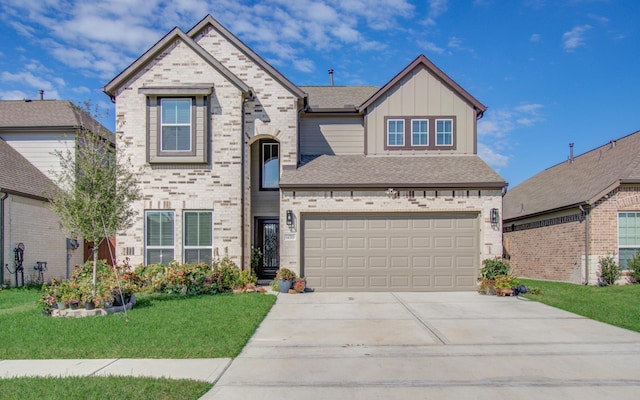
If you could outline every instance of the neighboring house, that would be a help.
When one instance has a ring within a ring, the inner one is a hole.
[[[260,278],[272,278],[279,267],[286,267],[307,278],[310,286],[318,290],[474,290],[482,258],[502,255],[502,234],[497,212],[502,208],[503,179],[477,156],[477,121],[487,108],[421,55],[383,87],[297,87],[212,17],[208,16],[186,33],[176,27],[103,88],[116,104],[116,122],[127,144],[126,150],[135,167],[143,167],[142,200],[135,205],[142,219],[116,241],[121,255],[139,263],[207,261],[227,255],[247,269],[253,246],[264,252],[258,272]]]
[[[16,275],[15,250],[21,242],[23,246],[23,274],[18,273],[18,285],[25,283],[38,280],[38,272],[35,268],[39,262],[46,262],[47,271],[43,271],[43,277],[46,281],[53,277],[66,277],[70,267],[83,261],[81,252],[72,250],[64,231],[60,228],[59,219],[49,206],[47,197],[55,185],[52,181],[25,158],[0,138],[0,259],[2,283],[16,284]]]
[[[511,263],[522,277],[594,284],[598,282],[599,258],[612,255],[624,269],[628,261],[640,248],[640,131],[608,143],[576,157],[571,154],[568,160],[543,171],[507,192],[504,198],[504,219],[503,223],[505,252]]]
[[[0,198],[7,194],[7,198],[2,202],[0,212],[5,217],[0,224],[2,239],[0,244],[3,280],[7,280],[9,273],[6,267],[14,270],[14,250],[19,242],[25,245],[24,257],[25,279],[32,275],[37,261],[46,261],[48,270],[45,274],[45,279],[68,276],[68,270],[83,262],[83,248],[74,249],[75,243],[68,242],[64,231],[60,227],[59,218],[48,206],[48,199],[55,177],[53,171],[60,171],[60,162],[54,151],[75,151],[77,131],[83,126],[92,127],[98,122],[66,100],[33,100],[13,101],[1,100],[0,105],[0,164]]]

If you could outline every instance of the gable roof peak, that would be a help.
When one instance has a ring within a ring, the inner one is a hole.
[[[259,55],[218,21],[211,15],[211,14],[207,14],[203,19],[187,32],[187,35],[195,41],[197,36],[207,27],[210,26],[224,37],[254,62],[264,69],[264,70],[293,94],[299,98],[305,98],[305,93]]]
[[[414,70],[421,66],[425,68],[445,85],[474,107],[478,119],[482,117],[482,114],[486,111],[487,107],[480,102],[452,79],[439,68],[423,54],[421,54],[372,96],[359,107],[360,110],[364,110]]]
[[[137,59],[108,83],[104,86],[103,91],[113,99],[115,96],[115,91],[131,77],[140,70],[176,40],[180,40],[188,46],[199,55],[214,68],[222,74],[240,90],[244,92],[250,92],[249,86],[247,85],[203,48],[189,36],[177,27],[176,26]]]

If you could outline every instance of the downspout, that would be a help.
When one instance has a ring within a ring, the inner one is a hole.
[[[590,213],[590,209],[586,209],[581,206],[579,207],[584,210],[585,216],[585,280],[584,284],[589,286],[589,264],[590,264],[589,260],[590,250],[590,219],[589,217]]]
[[[4,231],[5,222],[4,207],[4,200],[8,197],[8,193],[4,192],[4,195],[0,199],[0,288],[4,283],[4,270],[5,266],[4,265],[5,261],[4,254],[5,247],[4,238],[5,240]],[[0,188],[0,192],[2,192],[2,188]]]
[[[589,245],[591,242],[589,235],[590,230],[589,215],[589,211],[591,211],[586,209],[584,219],[585,217],[584,234],[584,272],[586,276],[584,281],[587,286],[589,283],[589,254],[591,254],[591,246]]]

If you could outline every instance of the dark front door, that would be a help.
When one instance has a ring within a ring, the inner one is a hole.
[[[262,261],[258,267],[257,273],[259,279],[272,279],[274,278],[279,267],[279,221],[276,219],[258,219],[256,232],[257,236],[256,241],[263,254]]]

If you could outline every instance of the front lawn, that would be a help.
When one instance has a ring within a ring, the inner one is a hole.
[[[0,398],[20,400],[41,399],[122,399],[136,400],[157,399],[163,400],[174,399],[191,399],[195,400],[201,397],[212,387],[211,383],[188,380],[177,380],[146,378],[120,377],[71,377],[67,378],[22,378],[0,379]]]
[[[536,288],[540,289],[541,294],[526,294],[524,297],[596,320],[635,331],[640,332],[640,285],[608,286],[602,287],[581,285],[566,283],[521,279],[522,283],[529,289]]]
[[[212,358],[237,356],[275,302],[276,296],[257,293],[243,294],[224,294],[183,297],[164,295],[140,295],[137,305],[128,313],[86,318],[56,318],[43,316],[37,302],[41,294],[38,290],[13,289],[0,291],[0,359],[64,359],[77,358],[86,359],[109,358]]]

